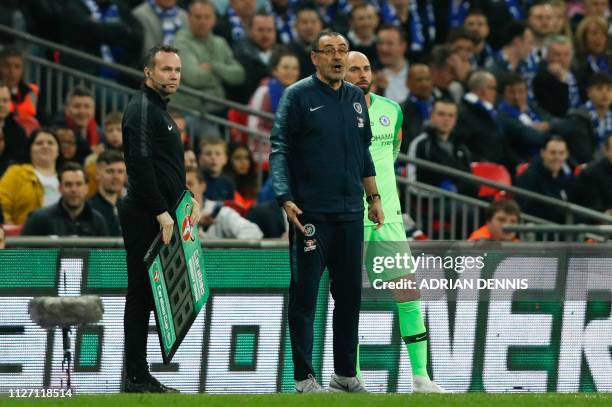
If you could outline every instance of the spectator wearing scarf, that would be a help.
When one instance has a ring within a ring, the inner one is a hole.
[[[296,18],[295,12],[293,8],[297,2],[293,0],[287,1],[272,1],[271,4],[270,10],[275,19],[275,22],[277,30],[277,39],[282,44],[287,45],[296,40],[297,36],[294,26]]]
[[[582,98],[586,100],[586,91],[590,76],[595,73],[607,73],[611,72],[612,64],[612,54],[608,47],[609,43],[608,34],[608,25],[605,19],[599,16],[590,16],[583,19],[578,25],[575,37],[576,49],[576,53],[573,66],[580,89]]]
[[[436,38],[436,32],[435,15],[433,5],[431,1],[422,1],[412,0],[401,5],[397,4],[392,4],[391,0],[385,0],[380,5],[380,15],[383,24],[388,24],[398,26],[402,26],[408,34],[408,53],[414,58],[422,55],[428,51]]]
[[[571,40],[565,36],[555,35],[550,38],[547,47],[547,61],[541,64],[535,77],[532,84],[535,98],[539,105],[557,117],[564,117],[569,109],[581,106],[581,99],[577,80],[570,68],[573,51]]]
[[[174,4],[168,8],[162,7],[160,0],[146,0],[134,9],[132,13],[135,18],[139,21],[143,28],[143,39],[142,56],[149,49],[158,44],[173,44],[176,35],[179,30],[187,25],[187,12],[176,5],[176,0],[169,0]],[[169,3],[167,1],[162,3]]]
[[[110,0],[76,0],[62,3],[62,22],[60,26],[60,42],[66,46],[102,58],[107,62],[136,67],[139,61],[142,44],[142,27],[132,15],[130,9],[121,2]],[[120,74],[115,71],[67,54],[60,54],[60,62],[82,72],[117,80]]]
[[[224,16],[220,19],[214,29],[215,34],[224,37],[230,47],[232,47],[247,36],[247,27],[250,20],[255,14],[257,10],[256,4],[256,0],[230,0],[229,5]]]
[[[612,112],[610,107],[612,104],[612,78],[609,73],[594,73],[589,80],[589,85],[587,90],[588,96],[588,100],[584,105],[577,109],[570,110],[568,116],[574,125],[575,131],[567,138],[570,151],[572,157],[576,163],[584,163],[598,157],[601,152],[600,148],[602,144],[612,133]]]
[[[494,53],[492,48],[487,41],[490,31],[490,29],[487,17],[483,12],[477,9],[472,9],[467,15],[464,22],[464,28],[470,32],[477,41],[474,52],[474,58],[472,65],[479,68],[484,68],[492,60]]]
[[[527,161],[532,157],[537,154],[548,133],[552,128],[557,134],[557,130],[552,127],[563,127],[556,125],[557,121],[550,114],[529,101],[527,83],[520,74],[514,73],[503,77],[501,88],[502,96],[497,108],[499,122],[507,138],[515,151],[519,152],[522,161]]]

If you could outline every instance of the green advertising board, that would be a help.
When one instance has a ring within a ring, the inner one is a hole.
[[[423,310],[429,334],[429,372],[444,388],[457,392],[612,392],[612,245],[508,245],[503,249],[480,248],[464,243],[443,252],[454,259],[454,264],[439,270],[437,260],[428,277],[429,291],[423,291]],[[233,393],[292,392],[294,387],[289,332],[287,323],[288,289],[291,274],[287,249],[204,248],[200,257],[210,290],[209,297],[169,364],[165,364],[158,340],[155,318],[151,318],[147,352],[151,372],[161,381],[184,392]],[[76,328],[71,342],[74,350],[73,386],[82,393],[108,393],[121,391],[123,363],[123,322],[127,276],[123,249],[9,249],[0,252],[0,388],[59,386],[63,355],[61,331],[39,329],[28,317],[28,303],[33,296],[99,294],[104,305],[104,319],[97,325]],[[410,392],[412,384],[409,358],[399,331],[396,307],[392,295],[364,281],[359,331],[361,366],[367,388],[374,392]],[[330,294],[328,273],[324,273],[318,294],[314,323],[313,365],[317,378],[326,385],[333,370],[333,300]],[[503,289],[472,290],[468,288],[431,289],[432,283],[446,276],[449,281],[474,281],[474,287],[494,281],[506,284]],[[459,268],[456,255],[482,257],[486,267]],[[422,243],[411,244],[412,254],[427,263],[428,246]]]
[[[191,194],[186,190],[182,195],[173,212],[174,226],[171,240],[167,246],[163,244],[160,232],[145,257],[154,300],[154,309],[164,364],[170,363],[174,355],[198,314],[205,304],[208,294],[201,254],[201,245],[197,224],[192,224],[192,216],[193,206]]]

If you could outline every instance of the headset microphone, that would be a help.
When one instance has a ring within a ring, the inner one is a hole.
[[[160,82],[153,78],[151,74],[148,74],[147,77],[149,79],[155,83],[157,83],[162,89],[166,89],[167,87],[167,85]]]

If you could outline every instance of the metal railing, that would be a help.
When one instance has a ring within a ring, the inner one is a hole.
[[[550,233],[557,236],[562,235],[571,237],[575,241],[583,241],[590,239],[600,242],[609,241],[612,235],[612,225],[567,225],[545,224],[520,224],[516,225],[506,225],[502,228],[507,231],[517,232],[521,234],[539,234],[545,237]]]
[[[421,183],[411,183],[411,188],[406,188],[407,213],[411,213],[413,200],[416,204],[416,224],[432,237],[436,221],[443,226],[439,231],[439,238],[467,238],[468,230],[480,227],[481,213],[490,203],[457,194]],[[135,90],[108,80],[84,73],[68,67],[50,62],[44,59],[29,55],[27,59],[29,67],[28,74],[33,82],[40,83],[44,79],[46,86],[52,91],[44,96],[52,111],[59,111],[63,105],[66,88],[78,83],[86,86],[102,99],[110,101],[101,111],[101,118],[106,117],[107,109],[120,111]],[[399,158],[400,162],[408,163],[447,175],[459,178],[478,185],[486,185],[510,192],[516,195],[531,199],[543,204],[562,208],[566,211],[568,223],[572,223],[575,216],[606,223],[612,224],[612,217],[577,205],[512,186],[502,184],[434,163],[400,154]],[[18,31],[0,24],[0,31],[13,36],[28,43],[59,51],[102,66],[108,67],[134,78],[142,79],[142,72],[128,67],[107,62],[102,59],[77,50]],[[219,125],[225,129],[233,128],[246,133],[250,139],[269,140],[269,134],[256,131],[208,113],[195,111],[185,106],[178,107],[186,113]],[[270,120],[274,117],[270,114],[255,110],[231,101],[220,99],[202,92],[182,86],[181,91],[218,104]],[[550,224],[550,222],[523,214],[523,220],[539,224]],[[261,186],[263,175],[262,166],[258,164],[258,181]],[[398,184],[407,184],[407,179],[399,177]],[[452,225],[449,230],[444,226],[447,221]],[[263,143],[257,143],[259,148],[263,148]],[[254,151],[256,155],[261,155],[261,151]]]
[[[570,202],[557,199],[514,186],[500,183],[462,171],[451,168],[429,161],[416,158],[411,158],[404,154],[400,154],[398,159],[405,164],[410,164],[440,173],[446,175],[462,179],[476,185],[486,185],[523,197],[536,201],[545,205],[562,208],[566,213],[566,223],[573,223],[576,216],[603,223],[612,224],[612,217],[600,212],[595,211]]]
[[[407,214],[414,214],[415,227],[421,230],[430,238],[434,237],[441,240],[464,240],[468,238],[471,232],[481,227],[484,222],[483,214],[491,203],[436,187],[431,185],[418,182],[408,182],[406,178],[400,177],[397,182],[406,186],[404,193]],[[524,224],[551,225],[550,221],[523,213],[519,221]],[[521,240],[533,240],[535,236],[531,233],[524,233],[519,235]],[[554,236],[550,239],[546,234],[542,240],[547,241],[561,241],[560,236]],[[531,232],[529,229],[524,232]]]
[[[138,80],[142,79],[143,75],[142,71],[119,64],[108,62],[101,58],[63,45],[34,36],[26,32],[16,30],[6,25],[0,24],[0,32],[10,35],[27,43],[37,45],[52,51],[56,50],[61,52],[95,64],[99,66],[110,68],[117,72]],[[234,109],[269,120],[273,120],[274,116],[272,114],[253,109],[248,106],[225,99],[219,98],[204,92],[182,85],[179,91],[194,96],[210,102]]]
[[[108,80],[76,70],[72,68],[56,64],[45,59],[30,55],[26,55],[26,80],[38,84],[45,83],[45,91],[41,95],[44,99],[44,104],[46,112],[60,112],[63,108],[67,89],[71,89],[76,85],[84,86],[92,92],[96,100],[110,101],[100,106],[100,119],[102,124],[110,111],[123,111],[135,90]]]

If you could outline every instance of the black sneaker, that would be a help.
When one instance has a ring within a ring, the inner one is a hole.
[[[153,376],[149,375],[149,378],[139,379],[135,377],[128,377],[126,381],[124,391],[127,393],[176,393],[180,392],[176,389],[166,386],[162,384],[156,379]]]

